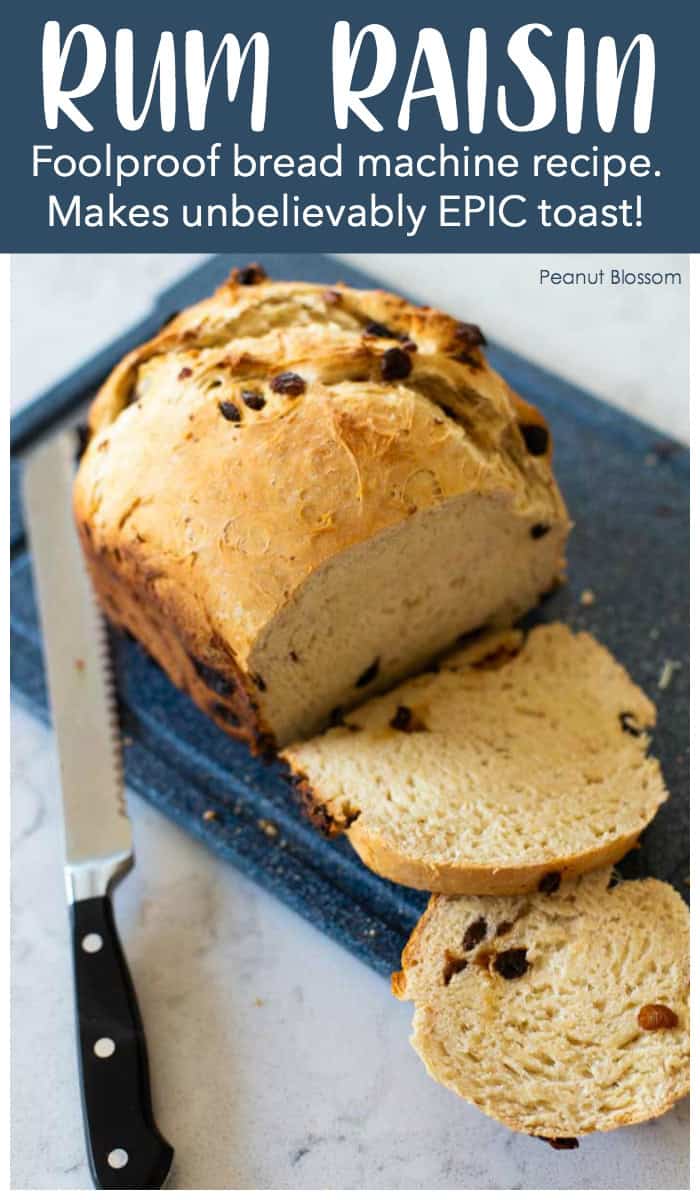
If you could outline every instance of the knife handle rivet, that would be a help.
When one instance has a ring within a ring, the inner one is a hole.
[[[117,1170],[121,1169],[127,1165],[129,1158],[128,1153],[122,1148],[115,1148],[108,1154],[107,1159],[108,1165],[114,1169]]]
[[[115,1042],[110,1037],[104,1037],[97,1040],[93,1047],[94,1054],[100,1058],[108,1058],[115,1052],[116,1046]]]
[[[97,933],[89,933],[82,938],[81,945],[83,950],[87,953],[92,954],[97,952],[103,947],[103,938]]]

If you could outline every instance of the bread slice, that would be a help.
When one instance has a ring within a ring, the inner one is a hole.
[[[129,355],[113,370],[90,410],[91,437],[76,480],[74,511],[98,595],[109,616],[139,639],[170,675],[223,728],[261,750],[319,731],[337,706],[349,707],[421,668],[464,632],[487,623],[507,623],[530,608],[561,575],[569,520],[551,470],[551,437],[542,415],[519,399],[488,363],[480,330],[432,309],[418,307],[385,292],[269,280],[254,267],[235,274],[209,299],[183,312],[152,340]]]
[[[667,795],[658,762],[647,755],[647,728],[655,723],[655,707],[605,648],[587,633],[575,634],[561,623],[538,627],[525,639],[518,632],[490,635],[445,660],[438,671],[415,678],[350,713],[343,724],[312,740],[289,747],[283,756],[293,769],[311,815],[331,833],[345,832],[363,861],[377,873],[408,886],[452,894],[517,894],[537,888],[544,877],[573,875],[617,861],[632,847]]]
[[[402,954],[403,970],[392,979],[395,995],[415,1002],[412,1043],[432,1077],[513,1129],[547,1139],[568,1139],[658,1117],[689,1091],[689,914],[685,903],[670,886],[653,879],[612,884],[609,868],[565,883],[553,894],[536,893],[526,898],[433,897]]]

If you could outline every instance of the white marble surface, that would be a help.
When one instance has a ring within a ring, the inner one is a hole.
[[[687,1186],[688,1103],[649,1126],[586,1139],[577,1153],[556,1153],[539,1142],[508,1133],[431,1081],[408,1044],[410,1010],[392,999],[386,982],[176,829],[137,797],[130,795],[139,865],[118,891],[115,904],[148,1031],[156,1109],[163,1131],[177,1148],[173,1188],[683,1188]],[[58,783],[53,738],[16,704],[12,724],[13,791],[12,1182],[15,1188],[87,1188],[73,1040],[70,966],[61,873]],[[686,289],[601,289],[543,295],[536,282],[539,259],[386,257],[374,260],[375,273],[482,322],[496,337],[683,437],[687,428]],[[23,403],[140,314],[156,289],[179,274],[195,256],[163,257],[21,257],[14,260],[13,312],[14,402]],[[686,269],[685,259],[663,260],[665,269]]]

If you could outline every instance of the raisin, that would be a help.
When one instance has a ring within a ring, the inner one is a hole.
[[[382,379],[387,382],[404,379],[411,374],[412,364],[409,354],[398,348],[393,347],[384,352],[381,361],[381,371]]]
[[[425,731],[425,726],[421,720],[416,716],[408,706],[403,705],[399,705],[393,717],[390,722],[390,726],[399,731],[412,733],[414,732]]]
[[[486,626],[483,625],[467,631],[459,635],[456,640],[456,644],[460,646],[467,645],[476,640],[486,630]]]
[[[491,671],[500,669],[515,658],[519,652],[519,648],[515,649],[510,649],[504,646],[471,663],[472,669],[482,671],[487,670]]]
[[[193,371],[191,367],[183,366],[178,375],[178,380],[182,380],[188,378],[193,375]]]
[[[263,395],[255,391],[243,390],[241,393],[241,397],[245,405],[252,410],[259,411],[265,407],[266,401]]]
[[[500,937],[505,935],[513,928],[514,922],[506,920],[499,923],[496,929],[496,936]]]
[[[353,809],[347,802],[343,807],[343,829],[347,830],[359,817],[361,813],[359,809]]]
[[[410,708],[404,705],[399,705],[393,717],[390,722],[390,726],[395,729],[401,731],[405,731],[409,729],[412,719],[412,713]]]
[[[293,371],[285,371],[275,376],[271,381],[270,386],[275,393],[293,396],[297,396],[303,394],[306,389],[306,383],[304,379]]]
[[[365,332],[372,336],[388,339],[401,340],[401,335],[380,322],[370,321],[365,327]]]
[[[549,445],[549,434],[547,428],[543,426],[531,423],[524,423],[520,425],[520,430],[529,453],[534,456],[540,456],[546,453]]]
[[[469,925],[465,931],[462,942],[462,946],[465,951],[470,951],[487,936],[487,923],[484,917],[480,916]]]
[[[678,1024],[678,1016],[674,1011],[664,1004],[650,1004],[642,1006],[637,1016],[638,1025],[645,1031],[654,1031],[675,1028]]]
[[[557,1137],[551,1138],[541,1137],[538,1139],[547,1143],[556,1150],[574,1150],[579,1148],[579,1142],[577,1138],[573,1137]]]
[[[299,663],[299,659],[298,655],[294,649],[291,649],[289,653],[290,660],[295,663]]]
[[[220,401],[218,407],[220,412],[225,419],[232,422],[239,423],[241,419],[241,415],[240,410],[236,404],[230,401]]]
[[[380,660],[377,656],[373,661],[357,679],[354,686],[357,688],[365,687],[375,680],[379,670]]]
[[[257,263],[252,263],[234,271],[234,279],[241,285],[248,286],[260,283],[267,279],[267,275],[263,268]]]
[[[240,719],[237,714],[233,712],[222,704],[215,704],[211,711],[214,716],[225,723],[235,727],[240,726]]]
[[[619,723],[623,731],[635,737],[639,737],[642,732],[641,728],[637,725],[633,712],[623,712],[619,714]]]
[[[457,362],[468,365],[474,369],[481,369],[482,363],[472,355],[469,351],[463,350],[452,356]]]
[[[530,530],[530,535],[533,540],[538,540],[547,535],[551,531],[551,526],[545,523],[535,523]]]
[[[556,871],[545,874],[540,880],[538,886],[538,891],[546,895],[551,895],[557,892],[561,883],[561,873]]]
[[[443,970],[443,982],[446,987],[449,984],[453,976],[459,973],[465,969],[467,965],[467,959],[453,954],[450,950],[445,950],[445,964]]]
[[[456,325],[454,332],[456,339],[468,348],[474,348],[482,346],[486,346],[487,342],[480,328],[474,324],[465,322],[461,322]]]
[[[217,670],[193,656],[189,656],[197,674],[207,688],[220,697],[225,697],[231,695],[234,690],[234,684],[225,676]]]
[[[505,980],[512,980],[522,977],[528,970],[527,952],[526,948],[514,948],[503,951],[496,955],[494,962],[495,969]]]
[[[458,421],[459,419],[458,415],[455,409],[448,405],[444,404],[440,404],[439,406],[446,416],[447,416],[454,421]]]

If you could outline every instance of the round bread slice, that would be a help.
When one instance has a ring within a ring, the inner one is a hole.
[[[345,832],[363,861],[377,873],[405,885],[450,894],[515,894],[535,890],[545,875],[569,876],[618,861],[634,844],[667,796],[658,762],[647,755],[647,728],[655,723],[655,707],[605,648],[587,633],[576,634],[560,623],[536,628],[526,639],[516,631],[486,637],[445,660],[438,671],[412,679],[351,713],[341,725],[312,740],[291,746],[283,755],[295,773],[310,815],[330,833]]]
[[[412,1043],[431,1076],[512,1129],[547,1139],[568,1139],[658,1117],[689,1091],[689,910],[671,886],[653,879],[613,884],[609,868],[562,884],[554,894],[536,893],[526,899],[433,896],[403,952],[403,970],[392,979],[396,996],[415,1001]]]

